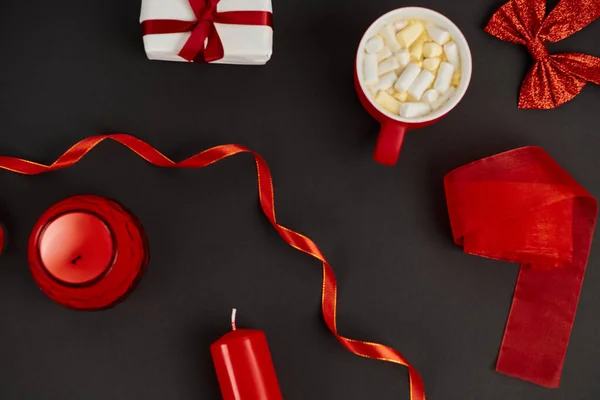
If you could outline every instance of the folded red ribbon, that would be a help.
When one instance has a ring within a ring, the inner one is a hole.
[[[561,0],[553,10],[546,17],[546,0],[510,0],[493,15],[485,29],[490,34],[502,40],[526,46],[535,62],[522,83],[518,108],[552,109],[576,97],[588,81],[600,85],[600,58],[578,53],[568,53],[549,55],[545,42],[557,42],[575,33],[600,17],[600,0]]]
[[[218,12],[217,5],[220,0],[188,0],[197,19],[196,21],[186,21],[166,19],[146,20],[141,23],[143,35],[191,32],[191,34],[178,55],[188,61],[203,62],[211,62],[224,58],[224,47],[214,23],[245,25],[272,26],[272,13],[267,11],[240,11]]]
[[[337,329],[337,284],[334,272],[316,244],[309,238],[285,227],[277,222],[274,205],[274,190],[270,171],[264,159],[257,153],[240,145],[231,144],[214,147],[196,154],[182,161],[175,162],[144,141],[127,134],[114,134],[89,137],[75,144],[54,162],[50,166],[12,157],[0,156],[0,168],[24,175],[36,175],[73,166],[98,144],[109,139],[117,142],[128,148],[146,161],[158,167],[189,169],[202,168],[234,155],[242,153],[250,153],[254,158],[257,173],[259,201],[264,214],[283,240],[292,247],[317,259],[322,263],[322,312],[326,325],[339,342],[349,351],[362,357],[381,360],[406,366],[409,374],[411,400],[426,400],[424,386],[418,371],[398,352],[392,348],[376,343],[355,340],[340,335]]]
[[[522,263],[496,367],[497,371],[551,388],[558,387],[590,249],[597,213],[597,201],[587,192],[544,151],[537,147],[524,147],[483,159],[454,170],[445,176],[445,186],[449,213],[455,243],[464,247],[466,253],[502,260]]]

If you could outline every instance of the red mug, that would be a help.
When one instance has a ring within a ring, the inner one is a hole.
[[[380,123],[381,127],[373,159],[381,164],[391,166],[396,164],[406,131],[427,126],[441,119],[458,104],[466,92],[470,82],[472,71],[472,61],[470,49],[466,39],[458,27],[446,17],[439,13],[429,9],[417,7],[405,7],[388,12],[376,20],[367,30],[362,38],[357,51],[354,73],[354,81],[356,90],[361,103],[368,113]],[[448,31],[458,47],[461,61],[460,66],[461,80],[454,94],[438,109],[420,117],[412,118],[404,118],[385,109],[375,103],[362,79],[362,69],[365,52],[364,48],[367,40],[375,35],[385,24],[399,20],[407,20],[414,19],[433,24]]]

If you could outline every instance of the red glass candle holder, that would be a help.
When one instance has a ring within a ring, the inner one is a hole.
[[[96,195],[80,195],[68,198],[54,205],[44,212],[36,224],[30,237],[28,251],[30,269],[36,282],[44,293],[59,304],[75,309],[94,310],[109,307],[120,301],[130,292],[145,270],[148,259],[148,248],[146,238],[141,225],[135,217],[114,201]]]

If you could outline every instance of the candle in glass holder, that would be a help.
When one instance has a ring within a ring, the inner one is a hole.
[[[105,308],[115,304],[128,294],[146,267],[148,256],[146,240],[141,225],[136,218],[114,201],[99,196],[89,195],[81,195],[68,198],[49,208],[40,218],[36,224],[30,237],[28,255],[31,272],[42,291],[55,301],[71,308],[91,310]]]
[[[232,330],[213,343],[210,348],[222,395],[224,400],[282,400],[282,397],[268,345],[264,332],[259,330],[237,329],[235,320],[236,310],[234,309],[232,315]]]

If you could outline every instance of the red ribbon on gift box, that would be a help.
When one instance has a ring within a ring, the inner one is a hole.
[[[274,192],[271,174],[267,164],[259,154],[241,145],[231,144],[217,146],[201,152],[176,163],[147,143],[133,136],[124,134],[90,136],[75,144],[54,162],[50,166],[14,157],[0,156],[0,169],[26,175],[36,175],[66,168],[73,166],[102,141],[112,140],[126,147],[149,163],[158,167],[188,169],[202,168],[234,155],[242,153],[252,154],[256,166],[259,200],[263,213],[284,241],[292,247],[313,257],[322,263],[322,272],[321,304],[324,321],[331,332],[347,350],[358,356],[394,363],[407,367],[409,375],[411,400],[426,400],[424,384],[417,370],[397,351],[390,347],[381,344],[351,339],[340,335],[337,329],[337,288],[336,278],[333,270],[316,244],[309,238],[278,223],[275,215]]]
[[[551,388],[558,387],[589,254],[597,215],[597,201],[539,147],[524,147],[483,159],[459,168],[446,175],[445,186],[449,214],[455,243],[464,247],[464,252],[489,258],[520,263],[521,267],[496,367],[497,371]]]
[[[196,21],[187,21],[166,19],[146,20],[141,23],[143,35],[191,32],[191,34],[178,55],[190,62],[211,62],[224,58],[224,47],[214,23],[242,25],[272,26],[272,13],[267,11],[239,11],[217,12],[217,5],[220,0],[189,0],[192,9],[197,19]]]

